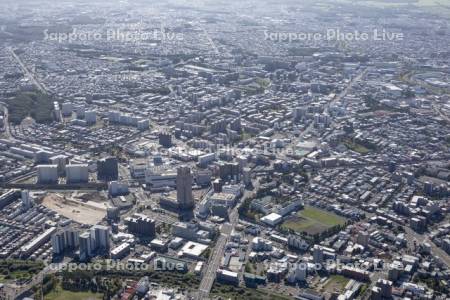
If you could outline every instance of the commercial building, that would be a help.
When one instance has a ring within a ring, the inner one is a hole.
[[[1,209],[10,204],[21,197],[21,192],[22,191],[13,189],[14,190],[10,190],[0,196],[0,209]]]
[[[48,229],[43,233],[38,236],[30,242],[24,246],[20,248],[20,256],[24,258],[26,258],[29,256],[37,249],[45,243],[49,241],[54,232],[56,232],[56,228],[55,227],[51,227]]]
[[[200,241],[204,243],[209,243],[212,236],[212,231],[205,227],[193,222],[189,223],[177,222],[172,225],[172,235],[180,237],[189,240],[196,241]]]
[[[179,255],[181,256],[185,256],[192,259],[199,259],[204,251],[209,247],[206,245],[190,241],[188,241],[183,247],[180,252]]]
[[[167,188],[175,188],[177,185],[177,173],[169,170],[163,170],[149,169],[145,171],[145,181],[148,189],[154,191],[161,191]]]
[[[118,166],[118,162],[117,158],[113,157],[106,157],[108,158],[103,158],[97,161],[97,178],[98,180],[107,181],[113,181],[118,180],[119,173]]]
[[[172,146],[172,135],[171,137],[170,133],[160,133],[158,139],[159,137],[159,144],[164,147],[167,148],[173,147]]]
[[[125,219],[125,223],[128,227],[128,231],[131,233],[148,237],[154,237],[155,235],[155,220],[152,219],[145,215],[141,214],[135,214],[131,217],[129,217]]]
[[[217,279],[219,281],[228,284],[234,285],[238,285],[239,283],[239,278],[238,273],[223,269],[218,269],[216,273]]]
[[[265,216],[261,218],[261,221],[266,224],[273,227],[282,222],[282,220],[283,220],[281,215],[275,213],[271,213],[271,214]]]
[[[65,103],[62,103],[61,108],[62,116],[65,117],[70,117],[72,115],[73,111],[74,108],[72,103],[67,102],[63,102]]]
[[[113,249],[112,249],[110,254],[112,259],[120,259],[126,256],[130,251],[130,244],[128,243],[123,243],[117,247]]]
[[[127,195],[129,192],[128,184],[119,182],[117,181],[110,181],[108,185],[108,191],[110,196],[114,197],[123,195]]]

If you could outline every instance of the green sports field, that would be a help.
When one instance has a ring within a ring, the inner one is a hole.
[[[335,214],[327,211],[310,206],[306,206],[303,210],[299,211],[296,216],[291,217],[285,221],[281,226],[285,228],[294,230],[296,232],[305,232],[311,235],[317,234],[322,232],[328,229],[338,225],[345,225],[346,219]]]
[[[99,300],[103,299],[103,295],[98,293],[86,292],[74,292],[61,289],[62,288],[58,286],[55,290],[52,291],[48,294],[44,296],[44,300]]]

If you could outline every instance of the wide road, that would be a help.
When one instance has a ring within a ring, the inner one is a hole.
[[[225,249],[222,249],[222,242],[225,246],[227,240],[229,236],[224,235],[223,237],[221,233],[221,235],[213,251],[214,254],[217,254],[217,257],[213,255],[213,259],[208,262],[208,268],[203,277],[200,286],[200,291],[198,299],[207,299],[213,284],[216,277],[216,272],[219,266],[221,260],[224,254]],[[344,98],[353,89],[354,85],[362,79],[366,75],[369,70],[367,67],[358,73],[348,84],[344,90],[338,95],[333,98],[329,103],[327,103],[324,109],[324,114],[328,114],[330,108],[333,104],[338,102]],[[296,143],[301,140],[314,129],[314,122],[311,122],[305,130],[294,140],[298,141]],[[233,217],[230,216],[232,226],[232,230],[236,225],[238,221],[237,205],[236,210],[236,223],[233,222]],[[281,154],[277,157],[282,159],[287,157],[285,153],[279,153]],[[250,196],[250,192],[246,191],[246,193],[243,198],[243,201],[246,197]],[[375,278],[376,281],[379,278]]]
[[[8,48],[9,51],[13,57],[17,62],[21,68],[23,72],[26,76],[38,89],[40,91],[45,94],[47,94],[47,90],[45,86],[38,81],[35,76],[26,66],[21,59],[14,51],[12,48]]]
[[[229,222],[222,225],[220,231],[220,235],[212,251],[210,258],[207,264],[207,268],[203,275],[202,280],[200,284],[199,291],[197,299],[201,300],[208,299],[211,290],[213,285],[216,278],[216,273],[220,266],[220,264],[225,252],[225,246],[229,239],[231,233],[234,229],[238,223],[239,219],[238,210],[239,204],[237,204],[230,213],[229,218]],[[244,195],[241,200],[245,200],[249,195],[250,197],[251,192],[245,191]]]
[[[361,71],[351,80],[343,91],[338,95],[334,97],[331,101],[327,103],[324,109],[324,114],[328,114],[330,107],[344,98],[352,89],[354,85],[358,82],[367,74],[368,70],[368,68],[366,68]],[[314,123],[315,122],[311,121],[307,128],[294,139],[293,139],[291,143],[295,145],[299,142],[303,140],[305,136],[311,132],[314,128]],[[279,154],[279,159],[288,159],[287,155],[284,152]]]
[[[6,104],[2,102],[0,102],[0,108],[2,108],[4,113],[3,112],[4,118],[4,125],[6,137],[9,139],[11,139],[13,138],[11,132],[9,121],[9,112],[8,108]]]
[[[361,71],[350,81],[345,89],[331,101],[326,105],[324,110],[324,114],[328,114],[331,105],[336,103],[343,99],[353,88],[355,84],[361,80],[367,73],[369,69],[367,68],[366,68]]]
[[[315,167],[316,170],[333,169],[338,169],[342,168],[349,169],[358,169],[365,168],[371,166],[379,166],[377,167],[389,166],[392,162],[363,162],[359,163],[345,165],[329,166],[323,166]],[[399,166],[404,166],[415,165],[421,163],[435,163],[440,162],[445,163],[450,160],[450,156],[444,156],[439,158],[429,159],[427,158],[423,159],[419,159],[403,160],[397,161],[393,160],[393,162]]]
[[[59,264],[55,264],[47,266],[41,271],[33,277],[30,281],[23,285],[10,284],[6,284],[4,288],[6,300],[23,299],[26,294],[35,286],[41,286],[43,282],[44,276],[54,274],[62,270],[68,261]],[[43,295],[41,295],[41,296],[43,300]]]
[[[432,107],[436,114],[446,121],[446,122],[450,123],[450,117],[443,113],[439,107],[435,104],[433,104]]]
[[[417,242],[417,246],[422,245],[420,244],[426,243],[430,244],[431,248],[431,254],[441,259],[447,266],[448,267],[450,267],[450,257],[445,251],[434,244],[429,238],[426,234],[421,234],[416,232],[407,226],[404,226],[406,234],[414,239],[407,239],[410,244],[414,242],[415,239]]]
[[[352,79],[350,81],[346,87],[340,94],[335,97],[329,102],[326,105],[324,110],[324,114],[328,114],[329,110],[331,106],[332,105],[340,101],[345,97],[346,97],[349,92],[353,89],[354,85],[360,81],[367,73],[368,72],[368,68],[366,68],[362,70]]]
[[[216,56],[220,56],[220,50],[219,52],[218,48],[212,39],[207,31],[203,26],[203,25],[199,23],[197,24],[203,32],[214,53]]]

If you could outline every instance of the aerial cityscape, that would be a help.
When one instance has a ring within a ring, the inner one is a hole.
[[[154,1],[134,0],[18,0],[0,2],[0,300],[63,300],[130,299],[169,300],[238,299],[253,300],[450,299],[450,0],[168,0]]]

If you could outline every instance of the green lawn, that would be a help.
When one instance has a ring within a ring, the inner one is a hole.
[[[306,206],[303,210],[299,211],[296,216],[291,218],[287,220],[283,223],[282,227],[293,230],[297,232],[301,232],[305,231],[309,234],[316,234],[326,230],[327,229],[339,225],[345,225],[346,219],[335,214],[324,210],[309,206]]]
[[[323,210],[309,206],[307,206],[304,210],[300,211],[300,216],[316,221],[314,222],[319,222],[328,226],[344,225],[345,223],[345,219],[333,213]]]
[[[349,279],[341,275],[332,275],[325,285],[324,287],[326,291],[330,292],[334,292],[334,291],[338,292],[342,292],[349,281]]]
[[[215,297],[220,297],[223,299],[227,299],[238,300],[242,299],[251,300],[289,300],[294,298],[287,295],[282,295],[275,293],[278,291],[270,291],[261,288],[255,289],[240,287],[236,287],[229,285],[225,285],[215,282],[211,291],[211,295]]]
[[[370,149],[369,149],[362,145],[351,141],[352,140],[346,140],[345,142],[344,140],[344,145],[349,149],[358,153],[362,154],[362,155],[366,154],[370,152]]]
[[[39,262],[20,260],[0,260],[0,282],[4,282],[12,280],[27,280],[32,278],[36,274],[43,269],[43,263]]]
[[[45,300],[99,300],[103,299],[103,295],[98,293],[86,292],[75,292],[63,290],[60,286],[58,286],[44,297]]]

